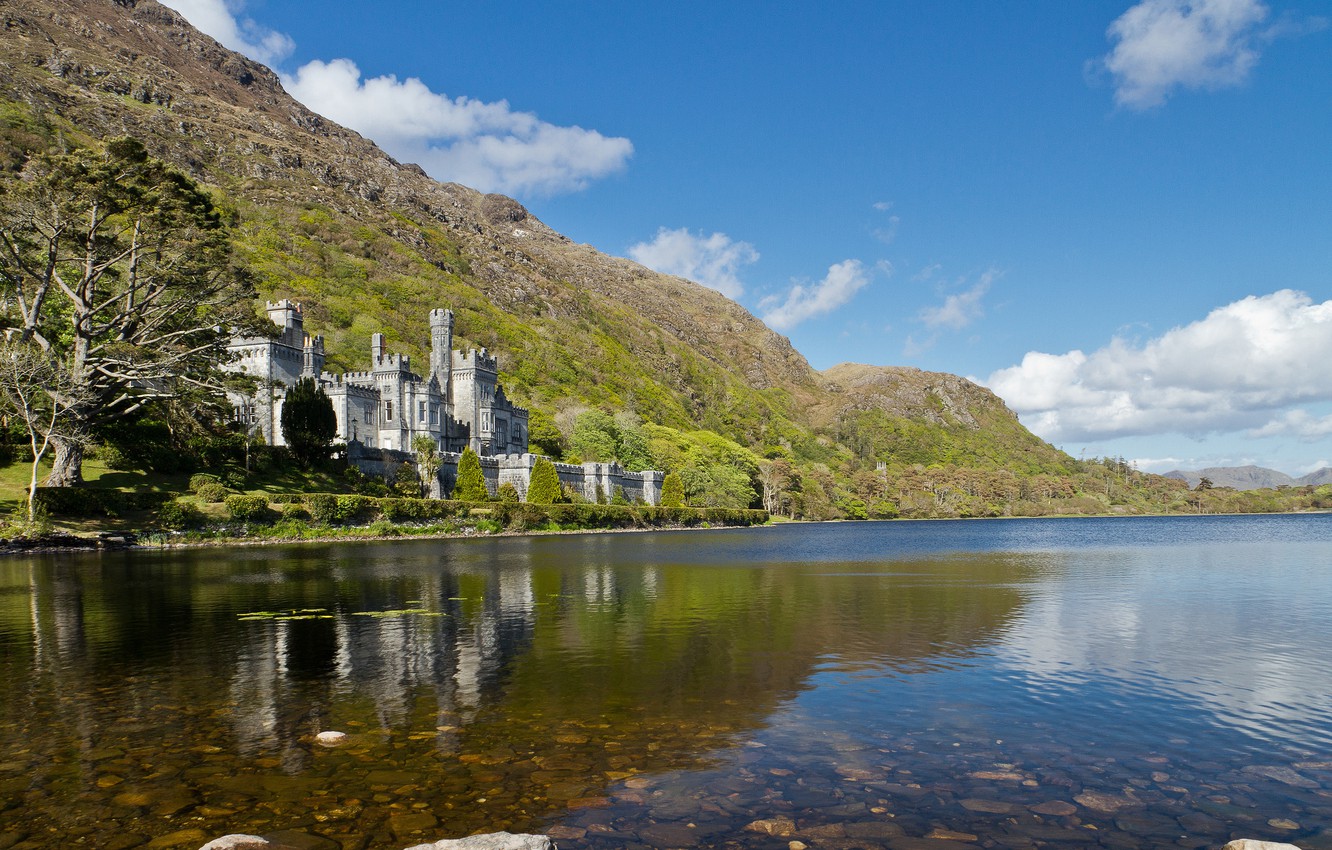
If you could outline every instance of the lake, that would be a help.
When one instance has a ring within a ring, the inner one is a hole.
[[[966,848],[1211,847],[1241,836],[1332,849],[1332,515],[849,523],[732,530],[355,543],[15,557],[0,563],[0,848],[197,846],[226,833],[271,834],[308,848],[396,848],[481,831],[550,832],[563,850],[697,847],[931,850]],[[343,746],[322,747],[314,736],[329,729],[348,733]]]

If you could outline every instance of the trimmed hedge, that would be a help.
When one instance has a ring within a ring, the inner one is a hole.
[[[51,516],[77,517],[118,516],[129,510],[156,510],[174,498],[173,494],[154,492],[125,492],[116,490],[81,487],[65,487],[47,488],[37,489],[35,502]]]
[[[228,492],[225,485],[217,481],[208,481],[201,484],[195,491],[198,498],[207,503],[221,503],[227,498]]]
[[[248,495],[234,494],[226,497],[225,505],[232,518],[239,521],[266,521],[272,519],[272,513],[269,509],[267,496],[258,495]]]

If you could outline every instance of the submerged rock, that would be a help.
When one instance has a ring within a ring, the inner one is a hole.
[[[342,745],[347,741],[348,737],[346,733],[331,730],[318,733],[315,738],[316,742],[322,746],[331,747]]]
[[[1284,843],[1270,842],[1252,839],[1241,839],[1231,841],[1224,846],[1222,850],[1301,850],[1297,846]]]

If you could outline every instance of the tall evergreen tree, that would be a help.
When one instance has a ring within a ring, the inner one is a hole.
[[[557,471],[551,461],[543,457],[538,459],[534,465],[527,493],[527,502],[533,504],[547,505],[555,503],[561,499],[561,489]]]
[[[673,472],[664,476],[661,492],[661,507],[670,508],[678,508],[684,506],[684,488],[682,478],[677,474]]]
[[[456,500],[465,501],[486,501],[489,496],[478,456],[471,448],[466,448],[462,454],[458,464],[457,477],[452,497]]]
[[[319,384],[312,378],[301,378],[287,393],[283,403],[280,418],[283,437],[294,456],[304,467],[327,458],[336,430],[336,416],[332,402]]]

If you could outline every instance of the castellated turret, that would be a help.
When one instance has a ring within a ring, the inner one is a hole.
[[[433,309],[429,315],[431,334],[431,360],[430,375],[436,378],[446,396],[450,395],[449,383],[452,370],[452,347],[454,328],[454,315],[451,309]]]

